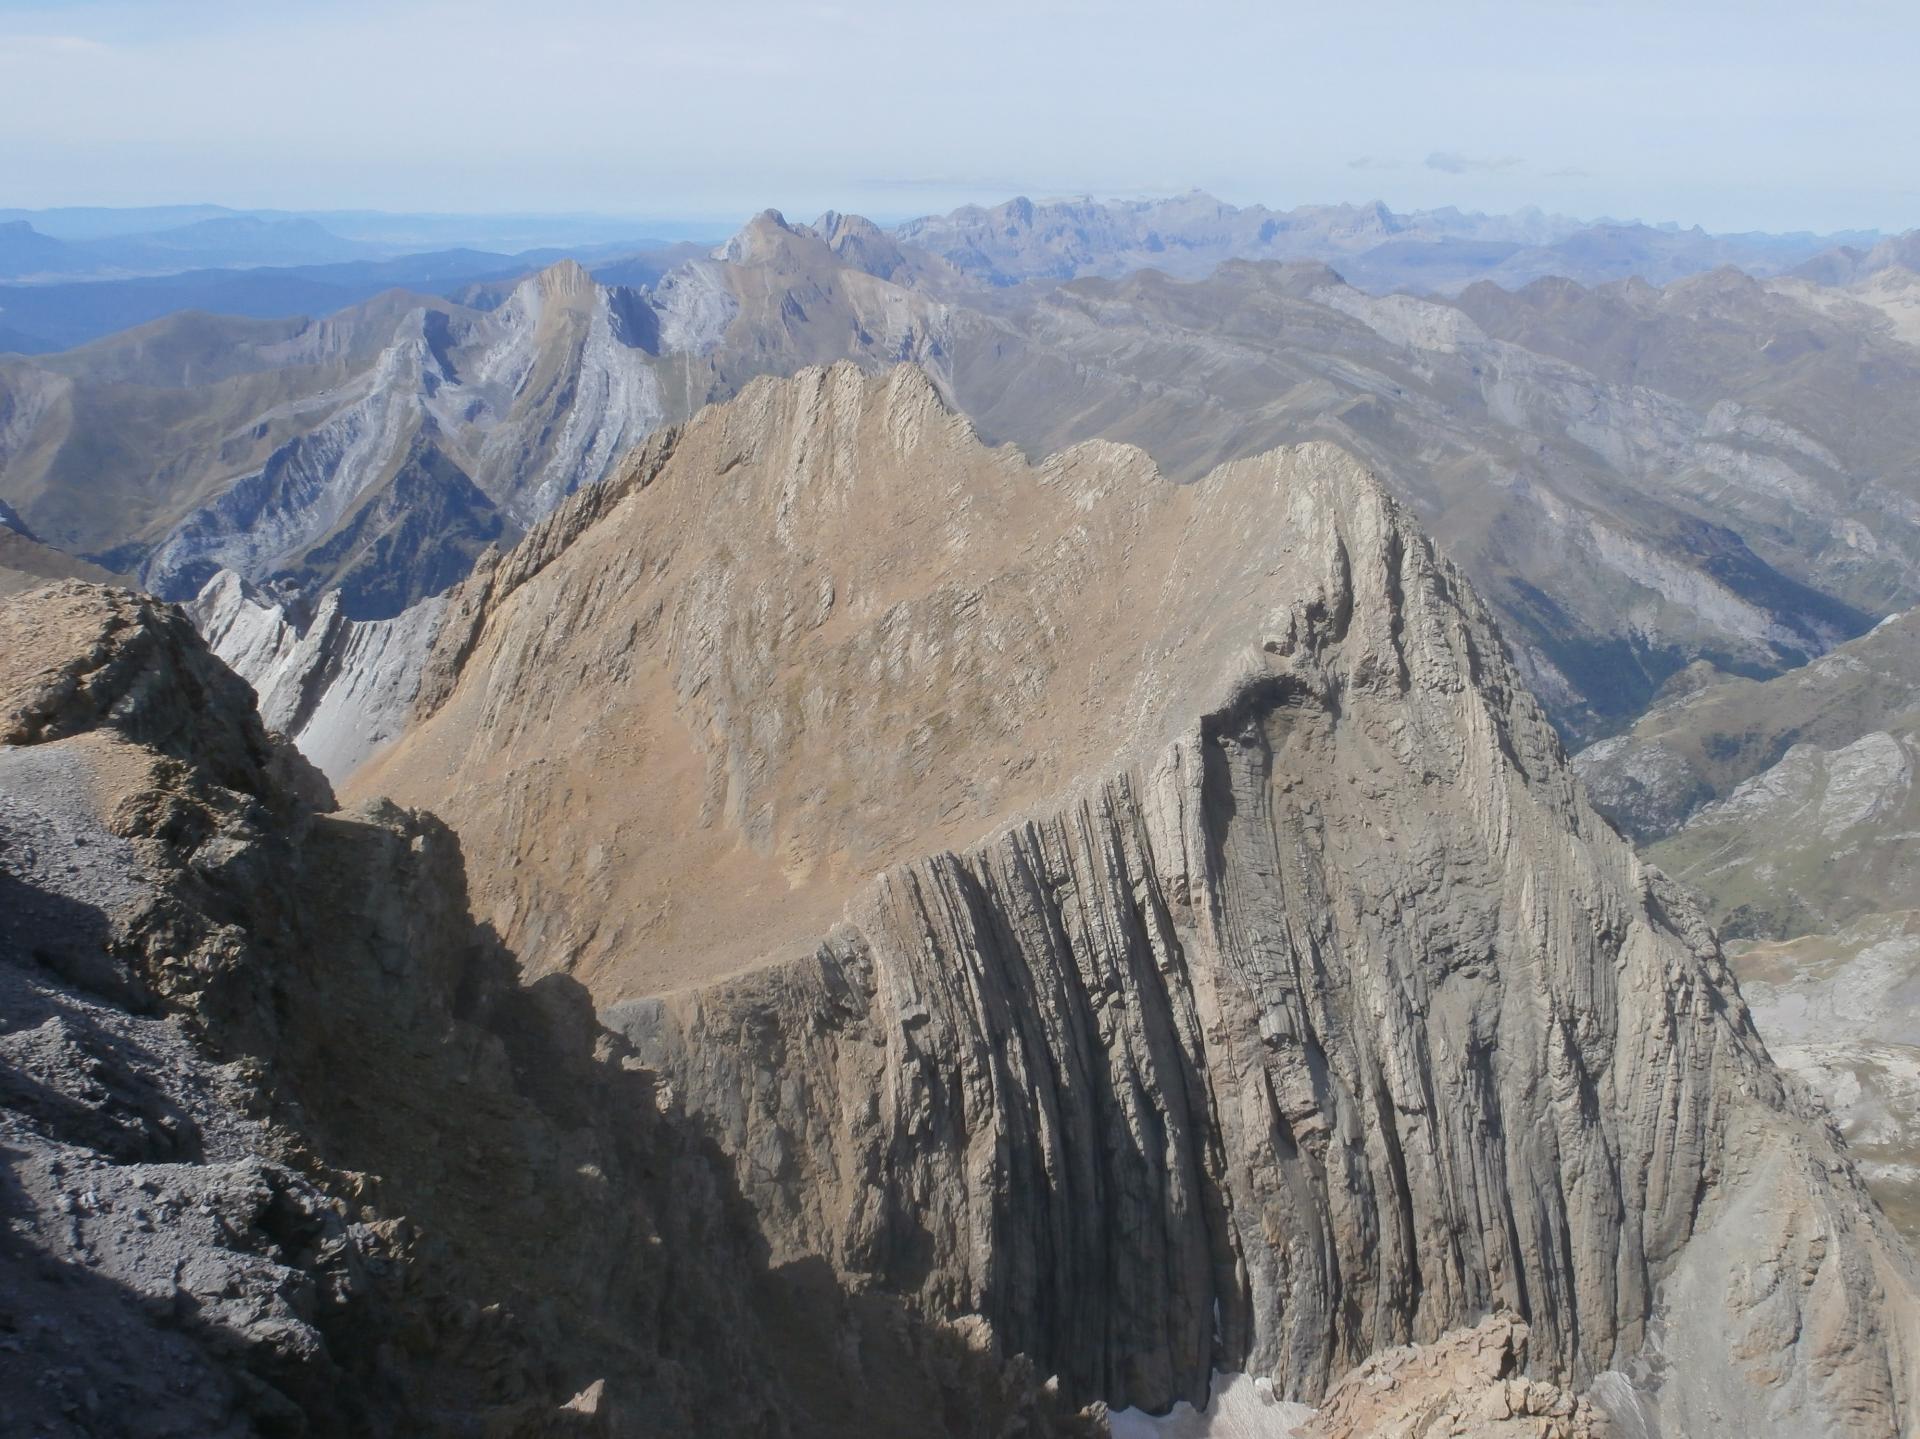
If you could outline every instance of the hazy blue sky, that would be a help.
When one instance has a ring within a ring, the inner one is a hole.
[[[731,219],[770,204],[807,216],[829,205],[891,218],[1014,194],[1146,194],[1203,186],[1231,200],[1283,204],[1348,199],[1506,209],[1530,202],[1558,210],[1767,229],[1920,226],[1920,3],[1687,3],[1192,3],[810,0],[464,0],[59,0],[0,0],[0,206],[207,200],[242,206],[566,210]]]

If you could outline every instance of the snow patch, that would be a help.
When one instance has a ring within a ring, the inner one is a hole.
[[[1114,1439],[1291,1439],[1297,1428],[1312,1418],[1315,1411],[1306,1405],[1277,1399],[1270,1379],[1247,1374],[1214,1374],[1208,1406],[1200,1411],[1180,1400],[1167,1415],[1153,1416],[1133,1407],[1113,1412],[1109,1418]]]

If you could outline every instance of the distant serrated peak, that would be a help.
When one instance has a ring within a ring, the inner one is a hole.
[[[587,270],[572,258],[564,258],[536,273],[531,280],[544,298],[572,297],[592,294],[596,284]]]
[[[724,244],[712,252],[712,258],[728,263],[743,264],[763,261],[794,239],[815,233],[806,227],[792,225],[778,209],[768,208],[752,218]]]

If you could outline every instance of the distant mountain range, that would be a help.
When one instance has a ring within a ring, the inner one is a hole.
[[[516,255],[458,248],[386,259],[310,265],[193,270],[131,279],[0,286],[0,353],[42,354],[67,349],[183,311],[256,318],[329,315],[390,289],[401,288],[430,295],[503,296],[518,279],[564,256],[556,250],[535,250]],[[641,240],[607,246],[579,247],[567,253],[592,265],[611,284],[651,284],[675,264],[706,252],[703,245]]]
[[[1795,666],[1920,597],[1920,517],[1906,493],[1920,453],[1920,423],[1905,400],[1920,386],[1920,354],[1867,297],[1796,276],[1763,281],[1729,268],[1671,283],[1537,281],[1516,292],[1480,281],[1454,297],[1372,296],[1320,262],[1230,261],[1189,282],[1159,274],[1007,281],[1060,248],[1090,269],[1144,222],[1134,208],[1078,239],[1032,219],[983,277],[972,251],[923,221],[893,230],[831,212],[809,227],[765,213],[712,255],[661,253],[606,265],[640,284],[603,284],[571,261],[531,277],[459,278],[491,256],[428,257],[431,285],[457,297],[392,290],[316,322],[178,314],[65,354],[0,362],[0,493],[50,542],[182,600],[226,569],[285,604],[291,624],[337,588],[344,619],[387,618],[458,579],[485,545],[510,541],[566,494],[599,480],[631,444],[761,375],[850,358],[869,368],[917,359],[989,436],[1040,454],[1095,436],[1142,444],[1176,477],[1289,441],[1330,438],[1359,455],[1413,503],[1496,605],[1523,671],[1569,735],[1600,735],[1634,717],[1670,675],[1696,659],[1757,676]],[[1320,226],[1350,244],[1382,222],[1354,208]],[[355,284],[404,275],[402,262],[353,271]],[[1161,217],[1207,209],[1190,196]],[[1913,273],[1892,262],[1872,282]]]
[[[648,235],[628,221],[594,217],[487,217],[343,212],[316,214],[229,211],[212,205],[134,209],[0,210],[0,354],[59,351],[185,308],[265,318],[327,314],[397,285],[438,293],[474,279],[519,277],[559,258],[631,261],[616,282],[658,278],[642,257],[697,237],[707,249],[718,236],[706,227],[671,223]]]
[[[1021,197],[992,208],[970,207],[905,223],[893,231],[898,240],[938,256],[976,279],[998,285],[1095,275],[1115,277],[1149,267],[1183,279],[1204,275],[1228,259],[1318,260],[1334,266],[1349,283],[1371,291],[1451,292],[1482,278],[1512,287],[1550,274],[1592,283],[1637,276],[1656,284],[1729,264],[1760,276],[1780,273],[1835,248],[1876,244],[1881,236],[1870,232],[1712,235],[1703,230],[1608,220],[1582,221],[1532,210],[1493,216],[1446,208],[1397,214],[1382,204],[1305,206],[1285,211],[1231,206],[1199,190],[1166,200],[1129,202],[1059,201],[1037,203]]]
[[[222,217],[149,233],[81,240],[60,239],[41,232],[25,219],[0,222],[0,276],[11,280],[50,281],[166,273],[190,267],[278,265],[324,263],[371,257],[381,253],[377,248],[341,238],[308,219],[265,220],[249,217]]]
[[[640,236],[632,222],[593,216],[490,217],[333,212],[230,211],[209,205],[127,210],[0,211],[0,352],[43,353],[68,348],[185,308],[265,318],[329,313],[394,285],[439,294],[470,280],[509,281],[563,256],[608,269],[608,284],[651,284],[662,270],[649,260],[678,246],[704,249],[719,238],[703,225],[649,222]],[[971,207],[894,226],[889,237],[923,259],[941,259],[964,284],[1008,287],[1152,269],[1197,279],[1228,259],[1318,260],[1333,265],[1347,282],[1370,292],[1453,293],[1482,278],[1511,288],[1548,275],[1594,283],[1634,276],[1659,284],[1729,263],[1754,275],[1862,270],[1894,244],[1871,232],[1712,235],[1701,230],[1606,220],[1590,222],[1530,210],[1491,216],[1447,208],[1398,214],[1381,204],[1239,209],[1197,191],[1162,201],[1013,200],[992,208]]]

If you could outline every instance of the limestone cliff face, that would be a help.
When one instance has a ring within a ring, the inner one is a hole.
[[[1330,446],[1274,452],[1175,488],[1126,447],[1083,445],[1038,467],[980,446],[913,370],[871,380],[841,367],[759,384],[656,445],[630,481],[563,525],[511,588],[481,577],[453,596],[415,730],[360,783],[434,801],[464,836],[477,900],[529,965],[575,970],[670,1089],[672,1109],[718,1141],[780,1264],[826,1263],[850,1289],[898,1295],[936,1315],[976,1315],[1079,1395],[1152,1409],[1203,1396],[1212,1369],[1268,1374],[1286,1397],[1317,1398],[1355,1360],[1511,1309],[1529,1322],[1534,1372],[1583,1385],[1609,1368],[1635,1373],[1675,1432],[1911,1433],[1916,1354],[1913,1262],[1873,1207],[1821,1115],[1773,1069],[1705,923],[1584,804],[1544,714],[1516,680],[1483,605],[1374,481]]]

